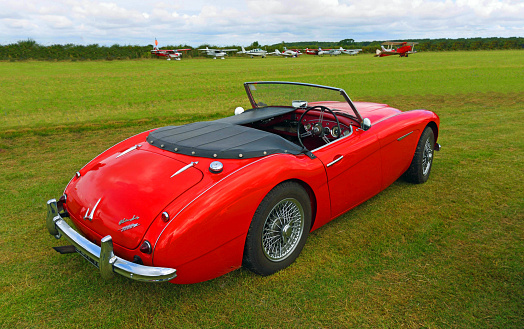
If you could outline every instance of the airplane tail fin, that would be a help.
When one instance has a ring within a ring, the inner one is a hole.
[[[282,54],[281,53],[278,49],[275,49],[275,53],[278,55]]]

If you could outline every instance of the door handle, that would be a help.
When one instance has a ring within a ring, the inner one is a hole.
[[[343,158],[343,156],[341,156],[331,162],[327,164],[327,167],[329,167],[342,160]]]

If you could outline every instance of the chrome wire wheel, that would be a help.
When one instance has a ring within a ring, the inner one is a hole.
[[[430,138],[428,138],[425,143],[425,144],[422,157],[422,164],[423,174],[424,176],[428,175],[429,171],[431,167],[433,155],[433,148],[431,143]]]
[[[293,198],[286,198],[277,203],[272,209],[266,219],[263,227],[262,238],[262,248],[265,255],[268,259],[274,262],[278,262],[287,258],[296,248],[302,236],[304,229],[304,211],[302,206],[299,201]]]

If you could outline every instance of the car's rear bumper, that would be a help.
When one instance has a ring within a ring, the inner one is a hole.
[[[176,269],[150,266],[146,266],[127,261],[114,255],[113,250],[113,243],[110,235],[102,238],[100,247],[88,240],[73,229],[69,225],[60,215],[57,202],[54,198],[47,202],[47,226],[49,233],[58,239],[63,236],[72,243],[76,251],[94,265],[100,269],[101,276],[106,279],[112,278],[116,273],[134,280],[152,282],[157,282],[168,281],[176,277]]]

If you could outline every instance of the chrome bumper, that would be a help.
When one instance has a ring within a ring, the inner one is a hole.
[[[47,202],[47,218],[46,222],[49,233],[58,239],[63,236],[72,243],[78,253],[88,260],[91,263],[100,269],[101,276],[105,279],[109,279],[113,277],[115,273],[137,281],[156,282],[168,281],[176,277],[176,269],[158,267],[146,266],[130,262],[114,255],[113,250],[113,244],[111,236],[109,235],[102,238],[100,247],[88,240],[73,229],[68,224],[59,214],[57,202],[54,198]]]

